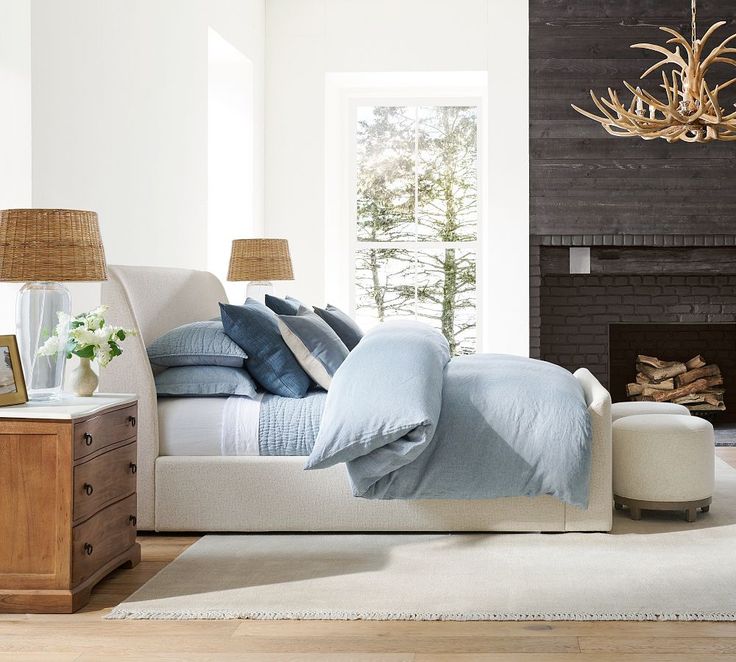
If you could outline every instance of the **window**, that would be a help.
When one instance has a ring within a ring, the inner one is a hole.
[[[352,298],[356,316],[364,326],[393,318],[413,318],[427,322],[442,332],[448,341],[453,355],[476,352],[478,308],[476,282],[479,220],[477,147],[478,105],[439,104],[435,105],[359,105],[355,106],[353,175],[354,207],[352,253]]]

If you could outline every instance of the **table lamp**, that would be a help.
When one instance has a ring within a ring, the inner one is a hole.
[[[274,239],[261,238],[257,239],[233,239],[227,281],[250,281],[248,285],[246,295],[263,303],[265,299],[265,294],[273,294],[273,280],[293,280],[293,272],[287,239]]]
[[[107,279],[106,262],[96,212],[59,209],[11,209],[0,211],[0,281],[26,282],[17,295],[16,321],[19,349],[29,397],[33,400],[52,400],[61,397],[66,351],[66,337],[61,340],[58,354],[50,356],[37,356],[37,350],[53,334],[58,322],[58,313],[71,314],[71,296],[63,281],[101,281]]]

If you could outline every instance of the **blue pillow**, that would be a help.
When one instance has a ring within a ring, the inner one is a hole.
[[[335,373],[348,355],[348,349],[328,324],[317,315],[302,306],[299,310],[297,315],[278,315],[278,322],[282,337],[305,372],[323,389],[328,390]]]
[[[154,365],[169,367],[193,365],[214,365],[243,368],[246,352],[225,334],[222,322],[218,320],[196,322],[179,326],[153,341],[147,348],[149,359]]]
[[[310,380],[297,361],[282,338],[280,333],[276,314],[264,305],[248,298],[244,306],[220,304],[221,316],[226,334],[236,342],[247,354],[246,367],[251,376],[266,390],[276,395],[298,398],[304,397],[310,385]]]
[[[363,337],[363,333],[359,326],[345,313],[338,308],[329,304],[325,309],[314,307],[314,311],[332,328],[348,349],[351,352]]]
[[[268,294],[265,294],[265,305],[278,315],[297,315],[299,309],[303,304],[296,299],[287,296],[285,299]]]
[[[155,376],[156,391],[159,396],[191,396],[196,397],[219,396],[246,396],[252,398],[256,397],[257,393],[255,384],[246,370],[241,368],[218,366],[181,366],[169,368]]]

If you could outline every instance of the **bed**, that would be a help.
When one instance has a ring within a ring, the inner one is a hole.
[[[592,447],[588,507],[584,509],[567,504],[551,496],[474,499],[365,500],[353,496],[343,464],[316,471],[304,471],[305,458],[296,456],[222,455],[222,420],[227,398],[157,399],[153,375],[145,345],[178,325],[218,316],[218,302],[226,301],[225,289],[212,273],[190,270],[144,267],[110,266],[110,279],[103,284],[102,300],[111,306],[110,322],[139,329],[140,335],[127,340],[124,354],[101,375],[101,392],[137,392],[139,400],[138,461],[138,518],[140,530],[213,532],[218,531],[260,532],[269,531],[609,531],[612,521],[610,396],[589,371],[583,369],[574,373],[584,392],[592,427]]]

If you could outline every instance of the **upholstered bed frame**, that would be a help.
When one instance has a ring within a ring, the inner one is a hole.
[[[593,424],[593,447],[589,507],[586,511],[565,504],[552,497],[520,497],[489,500],[406,501],[370,501],[352,497],[342,464],[327,470],[303,472],[304,458],[264,457],[160,457],[156,398],[153,375],[144,346],[173,327],[219,315],[218,302],[227,300],[221,282],[211,273],[190,270],[123,266],[111,266],[109,280],[102,285],[102,300],[111,306],[110,319],[114,323],[138,329],[139,335],[126,340],[124,354],[108,369],[101,371],[101,392],[136,392],[139,398],[138,457],[138,525],[141,530],[174,531],[424,531],[609,531],[612,523],[611,419],[609,394],[588,370],[582,369],[574,373],[584,388]]]

